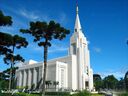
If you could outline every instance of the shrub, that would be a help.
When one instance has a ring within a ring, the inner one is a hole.
[[[117,95],[119,96],[128,96],[128,92],[124,93],[121,93]]]
[[[44,94],[49,95],[53,95],[56,96],[54,95],[59,96],[70,96],[70,92],[47,92]]]
[[[84,90],[85,91],[80,91],[77,93],[70,96],[90,96],[90,93],[88,91]]]
[[[39,94],[33,94],[21,93],[17,93],[12,96],[42,96]]]

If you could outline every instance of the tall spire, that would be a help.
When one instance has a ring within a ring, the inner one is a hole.
[[[76,2],[76,16],[75,27],[75,31],[79,32],[77,31],[81,30],[81,26],[79,18],[79,16],[78,11],[79,13],[78,6],[78,2]]]

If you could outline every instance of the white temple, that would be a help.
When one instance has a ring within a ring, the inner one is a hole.
[[[78,5],[76,8],[76,18],[74,32],[71,37],[70,40],[69,54],[67,56],[63,57],[56,58],[48,61],[47,66],[46,82],[47,81],[55,82],[59,82],[58,86],[56,87],[59,89],[64,89],[81,90],[86,89],[90,91],[93,90],[93,71],[90,66],[90,55],[88,47],[88,43],[86,38],[83,33],[82,30],[79,18],[78,9]],[[43,75],[43,64],[42,62],[38,62],[31,60],[30,61],[22,64],[19,68],[16,73],[17,85],[17,86],[22,87],[28,86],[30,88],[34,83],[35,87],[36,88],[41,88]],[[51,83],[50,88],[53,88],[54,85],[53,86]]]

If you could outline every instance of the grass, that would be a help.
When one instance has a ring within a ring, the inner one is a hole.
[[[99,94],[91,94],[91,96],[103,96],[105,95]]]

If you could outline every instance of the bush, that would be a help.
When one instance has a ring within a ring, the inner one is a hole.
[[[21,93],[17,93],[12,96],[42,96],[39,94],[33,94]]]
[[[12,96],[11,93],[0,93],[0,96]]]
[[[70,96],[90,96],[90,93],[88,91],[84,90],[85,91],[80,91],[77,93]]]
[[[117,95],[119,96],[128,96],[128,92],[124,93],[121,93]]]
[[[47,92],[44,94],[49,95],[55,95],[58,96],[56,95],[61,96],[70,96],[70,92]]]

